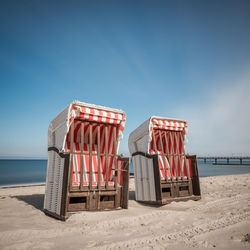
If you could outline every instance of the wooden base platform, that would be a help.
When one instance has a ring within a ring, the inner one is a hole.
[[[127,208],[127,206],[124,202],[124,197],[123,193],[124,189],[118,187],[116,190],[110,190],[94,191],[69,193],[68,197],[67,206],[67,212],[86,211],[95,211],[107,209],[115,209],[120,207],[125,208]]]

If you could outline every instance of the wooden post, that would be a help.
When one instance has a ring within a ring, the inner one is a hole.
[[[123,165],[122,170],[123,172],[122,176],[123,180],[123,184],[121,200],[121,207],[127,209],[128,209],[128,196],[129,192],[128,189],[129,175],[128,177],[127,172],[123,171],[126,169],[127,162],[123,161],[122,162]]]
[[[72,183],[73,185],[72,181],[73,182],[72,178],[73,172],[73,148],[74,144],[73,146],[74,138],[74,120],[73,120],[71,125],[70,136],[70,181],[69,186],[70,184],[70,190],[72,190]]]
[[[80,148],[81,152],[80,159],[81,157],[80,166],[80,190],[82,190],[83,186],[83,157],[84,141],[84,124],[82,121],[80,129],[80,137],[81,135],[80,144]]]
[[[121,200],[121,207],[127,209],[128,209],[129,190],[129,158],[123,158],[119,157],[119,159],[122,163],[123,166],[121,167],[123,183],[123,186],[121,190],[122,191]]]
[[[165,167],[166,168],[163,168],[166,178],[166,182],[168,179],[167,171],[166,170],[168,165],[167,164],[165,157],[163,145],[161,131],[159,131],[160,139],[160,145],[162,153],[164,163]]]
[[[105,186],[107,189],[108,185],[108,128],[106,124],[105,125]]]
[[[67,216],[68,200],[68,184],[69,168],[69,164],[70,156],[71,155],[68,154],[64,155],[64,166],[63,175],[62,192],[61,209],[61,214],[60,214],[62,218],[61,219],[65,220]]]
[[[169,163],[170,166],[171,180],[173,179],[172,168],[171,164],[170,164],[169,149],[168,144],[168,140],[167,136],[168,132],[166,132],[165,134],[164,132],[166,144],[166,150],[167,156]]]
[[[194,196],[199,196],[201,195],[200,188],[199,178],[198,169],[197,160],[195,155],[189,156],[191,155],[187,156],[189,160],[191,160],[192,177],[192,180],[190,181],[192,184],[192,188],[191,192],[193,193],[190,193],[196,195]]]
[[[89,126],[90,126],[89,137],[89,183],[90,181],[89,185],[91,190],[92,188],[93,172],[92,169],[92,123],[90,123]]]

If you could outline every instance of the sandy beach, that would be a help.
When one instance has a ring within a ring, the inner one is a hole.
[[[202,197],[201,201],[175,202],[161,207],[147,206],[134,201],[134,179],[130,178],[130,197],[128,210],[123,210],[96,212],[83,212],[72,215],[65,223],[49,217],[42,212],[45,186],[37,186],[0,189],[0,249],[128,249],[188,249],[192,248],[201,249],[250,249],[250,175],[236,175],[234,176],[225,176],[200,178],[201,184]]]

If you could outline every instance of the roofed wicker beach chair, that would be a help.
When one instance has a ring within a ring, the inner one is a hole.
[[[187,122],[182,120],[172,119],[153,116],[142,124],[131,133],[129,137],[129,148],[134,168],[135,180],[136,200],[150,204],[157,204],[161,205],[169,203],[173,201],[198,200],[201,198],[200,193],[200,188],[198,170],[196,156],[186,155],[184,145],[187,132]]]
[[[63,220],[67,218],[71,212],[87,210],[98,210],[122,208],[128,208],[129,163],[129,159],[121,157],[118,153],[119,144],[125,124],[125,113],[120,110],[79,102],[73,102],[54,118],[50,124],[48,132],[48,157],[46,187],[44,205],[44,212],[47,214]]]

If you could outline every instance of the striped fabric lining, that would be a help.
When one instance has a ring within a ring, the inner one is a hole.
[[[152,139],[150,143],[149,154],[159,154],[159,164],[161,180],[166,180],[166,176],[165,171],[167,174],[167,179],[171,179],[171,171],[173,179],[181,178],[182,176],[185,180],[188,177],[187,168],[189,168],[190,177],[192,177],[191,165],[191,161],[186,158],[184,149],[183,145],[182,136],[185,140],[186,127],[186,123],[178,122],[171,122],[164,120],[157,120],[153,119],[153,125],[151,128],[151,135]],[[181,170],[183,168],[183,176]],[[160,141],[160,140],[162,140],[162,145]],[[177,167],[177,173],[175,172]],[[172,143],[170,142],[172,138]]]
[[[82,182],[84,186],[88,186],[90,181],[89,176],[90,171],[89,170],[90,166],[89,155],[90,130],[90,126],[88,121],[82,122],[83,121],[74,120],[73,147],[72,161],[73,166],[72,183],[73,186],[79,186],[80,184],[81,153],[81,126],[85,127],[84,128],[83,151],[83,169],[83,178]],[[118,152],[119,137],[118,137],[121,130],[120,125],[116,125],[116,135],[115,135],[117,147],[116,152],[114,152],[114,125],[107,125],[108,153],[110,156],[108,156],[108,164],[107,169],[106,164],[105,155],[100,155],[100,160],[101,176],[100,185],[105,185],[106,169],[108,170],[108,186],[114,186],[115,163],[114,158],[114,154]],[[92,122],[92,163],[92,185],[95,186],[98,184],[98,159],[97,155],[98,125],[100,128],[100,154],[105,154],[105,124],[100,124]],[[117,184],[122,186],[122,176],[123,162],[117,160],[118,175],[118,179]],[[67,151],[70,152],[71,130],[71,126],[66,138],[66,143]]]
[[[73,159],[73,169],[72,182],[73,186],[80,186],[80,167],[81,155],[79,154],[74,154],[72,155]],[[89,156],[87,155],[83,155],[83,178],[82,182],[83,186],[88,186],[89,184]],[[93,156],[92,168],[93,178],[92,185],[97,187],[98,183],[98,176],[97,161],[96,156]],[[117,182],[118,186],[122,186],[123,182],[123,161],[117,161],[118,175],[118,180]],[[100,185],[103,186],[105,185],[105,167],[101,165],[101,170],[102,168],[101,174]],[[109,181],[112,179],[111,175],[112,174],[108,175],[108,185],[110,186],[114,186],[114,181]]]

